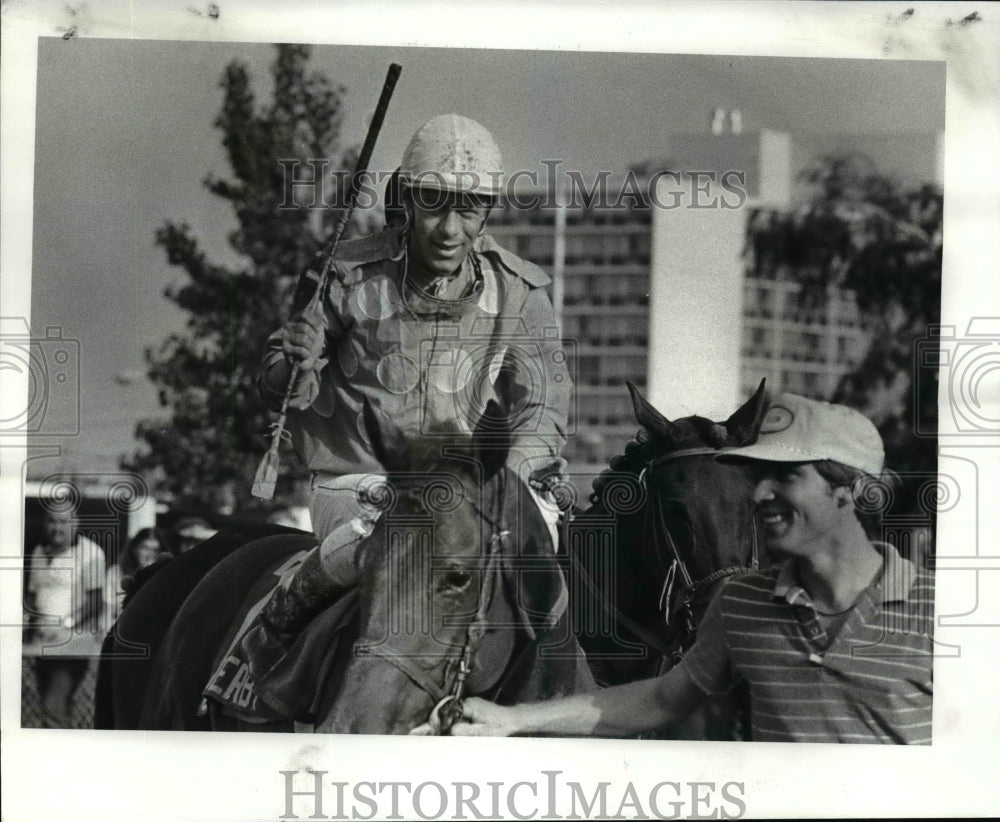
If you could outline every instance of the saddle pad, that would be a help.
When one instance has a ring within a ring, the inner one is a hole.
[[[355,592],[348,592],[312,621],[296,638],[277,638],[257,617],[274,588],[286,573],[293,573],[308,553],[300,552],[284,562],[276,569],[263,575],[247,596],[230,634],[213,666],[214,672],[203,691],[202,713],[207,710],[209,699],[224,714],[252,724],[265,724],[286,720],[312,724],[322,688],[332,672],[341,633],[352,622],[357,610],[357,598]]]

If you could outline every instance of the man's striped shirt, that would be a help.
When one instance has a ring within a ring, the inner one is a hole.
[[[817,617],[808,593],[796,583],[792,560],[777,569],[743,575],[727,583],[711,605],[699,629],[697,641],[683,662],[696,685],[708,694],[726,692],[740,677],[749,683],[751,694],[751,718],[754,741],[785,741],[929,744],[932,738],[933,580],[930,574],[900,556],[892,546],[877,545],[884,558],[882,575],[860,595],[835,635],[829,637]]]

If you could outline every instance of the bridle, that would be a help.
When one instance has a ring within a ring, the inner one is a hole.
[[[384,659],[403,673],[429,696],[435,703],[425,723],[429,735],[447,735],[450,729],[462,716],[462,700],[465,694],[466,682],[473,669],[477,651],[488,626],[487,614],[499,581],[501,557],[510,534],[506,524],[505,502],[506,482],[506,470],[501,470],[497,477],[497,492],[494,499],[495,516],[484,517],[493,527],[478,597],[475,616],[467,625],[464,639],[458,653],[445,660],[443,682],[438,682],[426,671],[413,662],[411,658],[396,651],[387,644],[380,644],[366,648],[366,655]]]
[[[638,480],[644,490],[645,521],[643,538],[647,543],[656,545],[660,535],[671,551],[672,559],[665,578],[660,600],[662,608],[666,609],[666,622],[679,613],[683,619],[682,629],[671,642],[666,642],[649,629],[618,609],[595,584],[574,551],[569,551],[570,566],[580,583],[587,589],[596,602],[620,625],[660,655],[657,673],[662,673],[666,661],[672,666],[678,663],[693,639],[698,626],[693,608],[717,583],[734,574],[758,568],[759,564],[758,530],[755,522],[751,529],[751,556],[749,565],[733,564],[713,571],[704,577],[694,580],[666,523],[661,505],[655,505],[656,512],[652,513],[649,507],[657,501],[651,477],[654,470],[664,463],[685,458],[716,455],[719,449],[707,447],[693,447],[672,452],[649,460],[638,473]],[[671,606],[672,590],[679,574],[681,585]],[[563,529],[568,528],[570,517],[565,517]],[[564,529],[564,545],[570,544]]]
[[[681,627],[667,653],[663,653],[663,643],[657,642],[653,647],[662,652],[660,667],[668,658],[672,666],[677,664],[693,640],[698,627],[694,606],[721,581],[735,574],[759,568],[759,549],[756,522],[751,525],[751,551],[749,565],[734,564],[717,569],[696,581],[692,576],[666,522],[662,505],[656,504],[655,488],[651,479],[653,471],[664,463],[690,457],[715,455],[719,450],[702,446],[672,452],[650,460],[638,475],[646,491],[646,523],[643,533],[649,533],[650,544],[657,545],[663,542],[670,548],[672,559],[665,578],[659,604],[665,615],[666,625],[675,617],[681,617]],[[679,576],[680,586],[674,598],[673,588]]]

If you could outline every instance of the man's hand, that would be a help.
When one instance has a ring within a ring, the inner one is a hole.
[[[544,493],[548,492],[555,493],[559,486],[566,481],[566,475],[568,468],[566,461],[559,456],[551,462],[531,472],[528,479],[529,486],[538,493]]]
[[[444,700],[435,708],[428,720],[410,730],[408,736],[425,736],[444,735],[467,736],[504,736],[513,733],[512,723],[503,724],[503,717],[513,713],[513,709],[500,707],[492,703],[476,697],[471,697],[460,702],[462,715],[448,728],[442,728],[442,717],[438,715],[438,710],[445,702]],[[455,707],[452,702],[448,707]]]
[[[315,366],[317,361],[323,356],[326,339],[326,325],[322,310],[311,312],[307,311],[292,317],[282,330],[282,346],[285,357],[292,363],[298,363],[301,371],[311,371]]]
[[[451,736],[509,736],[519,731],[516,721],[517,708],[499,706],[477,697],[471,697],[463,701],[462,720],[453,725],[450,731]]]

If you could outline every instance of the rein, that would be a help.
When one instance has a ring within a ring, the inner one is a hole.
[[[436,703],[429,716],[427,722],[433,735],[445,735],[462,716],[462,700],[467,679],[472,670],[477,650],[487,627],[487,611],[495,591],[498,574],[499,560],[509,535],[504,510],[506,483],[505,471],[501,471],[498,476],[498,487],[496,499],[496,529],[490,539],[490,550],[478,599],[476,615],[467,627],[465,640],[457,662],[457,671],[450,691]]]
[[[665,578],[660,601],[668,625],[671,617],[679,613],[683,614],[682,631],[678,635],[669,651],[664,651],[664,644],[659,642],[652,646],[675,664],[679,662],[698,627],[694,614],[694,605],[719,582],[737,573],[759,567],[758,537],[756,527],[751,527],[751,557],[749,566],[735,564],[716,569],[704,577],[694,580],[668,527],[662,507],[657,505],[652,527],[654,544],[659,535],[668,546],[674,558]],[[698,447],[673,452],[649,461],[639,474],[640,480],[646,487],[648,500],[655,500],[651,478],[652,470],[667,462],[687,457],[713,455],[717,453],[717,449]],[[679,571],[681,585],[671,606],[673,584]]]
[[[381,645],[370,648],[368,654],[385,660],[407,676],[436,702],[425,723],[429,735],[445,735],[462,716],[462,702],[468,677],[472,671],[477,651],[487,628],[487,613],[496,589],[499,576],[499,561],[509,535],[504,510],[506,479],[505,473],[500,471],[495,502],[496,517],[483,517],[493,524],[494,530],[490,538],[488,555],[479,592],[475,616],[467,626],[464,640],[458,654],[445,663],[444,682],[440,683],[408,657],[399,654],[389,647]],[[447,683],[452,678],[450,688]]]
[[[569,559],[578,579],[585,585],[598,604],[620,624],[646,644],[664,656],[671,655],[671,650],[657,636],[616,607],[608,600],[607,595],[597,587],[575,553],[569,551]]]
[[[621,625],[641,641],[660,654],[663,660],[670,659],[675,664],[680,660],[686,645],[697,629],[697,622],[694,618],[693,605],[718,582],[734,574],[758,567],[758,536],[756,527],[752,528],[751,565],[745,566],[736,564],[717,569],[699,580],[693,579],[667,526],[662,509],[658,508],[653,528],[653,540],[657,537],[656,530],[661,531],[664,539],[669,546],[674,558],[665,580],[660,607],[669,607],[674,581],[679,570],[683,584],[678,592],[676,601],[667,614],[667,618],[682,609],[685,617],[684,633],[670,644],[620,610],[609,601],[605,593],[599,590],[574,552],[569,552],[570,566],[593,596],[595,601]],[[672,452],[648,461],[639,472],[638,479],[647,490],[647,504],[656,497],[651,492],[651,471],[669,461],[695,456],[707,456],[717,454],[717,449],[706,447],[693,447]],[[650,511],[647,507],[647,523]],[[565,545],[570,543],[564,538]]]

